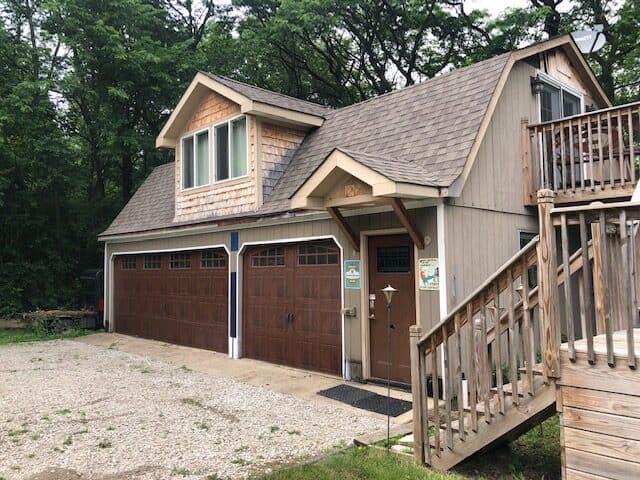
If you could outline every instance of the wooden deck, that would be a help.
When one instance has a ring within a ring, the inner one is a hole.
[[[561,415],[562,478],[569,480],[582,479],[634,479],[640,477],[640,371],[628,367],[627,330],[613,332],[613,342],[615,366],[610,366],[607,361],[607,335],[598,335],[593,338],[595,363],[591,364],[587,362],[588,348],[585,340],[575,341],[576,362],[569,360],[569,351],[566,344],[561,345],[561,377],[557,382],[557,408]],[[635,351],[640,353],[640,329],[633,329]],[[640,357],[636,352],[636,358],[640,362]]]

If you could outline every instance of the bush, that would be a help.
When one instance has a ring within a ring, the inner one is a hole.
[[[61,333],[67,330],[79,329],[79,319],[77,318],[62,316],[42,311],[37,311],[30,315],[29,328],[38,335],[47,335]]]

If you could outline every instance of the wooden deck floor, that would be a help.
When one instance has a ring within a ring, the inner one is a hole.
[[[627,331],[616,331],[613,334],[614,356],[618,358],[622,358],[626,359],[628,357],[627,342]],[[606,357],[607,353],[606,346],[606,335],[598,335],[594,337],[594,351],[596,355],[602,355]],[[640,328],[634,328],[634,349],[636,358],[640,360]],[[582,339],[575,342],[575,348],[577,353],[587,354],[588,351],[586,339]],[[561,345],[561,351],[566,352],[568,351],[568,346],[566,342]]]

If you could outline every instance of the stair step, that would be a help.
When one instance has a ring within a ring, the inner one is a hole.
[[[511,396],[513,396],[512,386],[510,382],[507,384],[503,385],[503,391],[504,395]],[[518,381],[518,395],[519,397],[523,397],[525,396],[523,392],[526,388],[526,386],[522,381]],[[492,393],[497,394],[498,392],[498,387],[494,387],[490,389]]]

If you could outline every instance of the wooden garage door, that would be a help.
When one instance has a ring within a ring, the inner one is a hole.
[[[243,311],[243,340],[244,356],[274,363],[335,374],[341,374],[341,312],[340,256],[338,248],[332,243],[323,242],[251,248],[244,254]]]
[[[172,343],[227,353],[228,345],[228,260],[225,250],[203,250],[196,251],[141,255],[117,256],[114,263],[114,324],[116,332]]]

